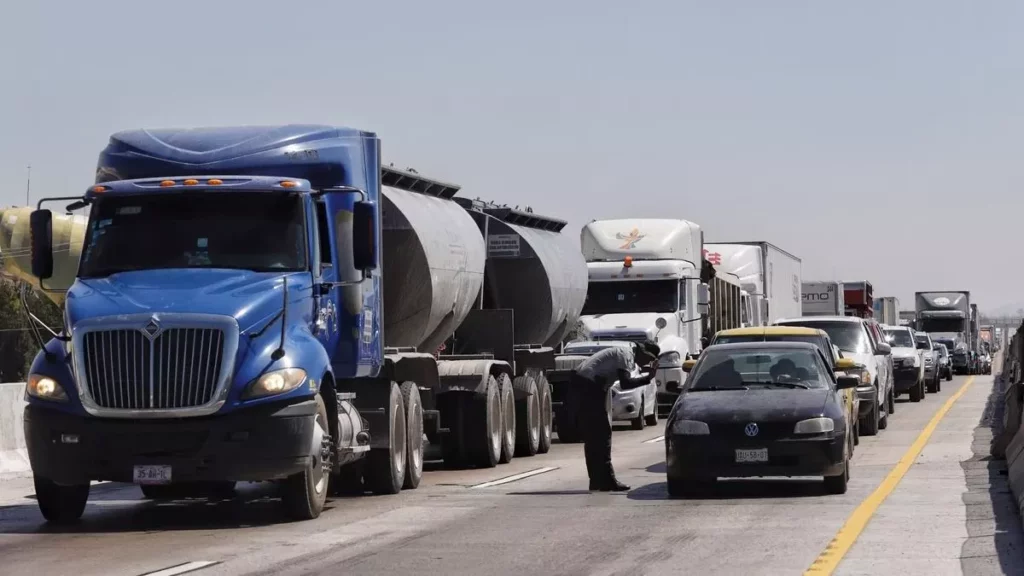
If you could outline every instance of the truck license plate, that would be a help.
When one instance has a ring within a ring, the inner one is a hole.
[[[172,470],[171,466],[157,465],[136,465],[133,471],[133,481],[138,484],[167,484],[171,483],[172,477]]]
[[[766,448],[762,448],[760,449],[737,449],[735,452],[735,461],[738,463],[763,463],[768,461],[768,452]]]

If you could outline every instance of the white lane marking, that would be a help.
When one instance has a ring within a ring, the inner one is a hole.
[[[152,572],[146,573],[140,576],[174,576],[199,570],[220,563],[217,561],[193,561]]]
[[[490,487],[510,483],[533,476],[549,472],[558,469],[558,467],[543,467],[518,474],[495,480],[471,486],[469,488],[473,489]]]
[[[665,441],[664,440],[664,435],[651,439],[647,440],[643,442],[645,444],[656,443]]]

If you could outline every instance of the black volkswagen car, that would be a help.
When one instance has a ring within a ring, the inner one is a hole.
[[[839,391],[859,385],[856,377],[835,375],[819,349],[814,344],[791,342],[753,342],[709,346],[693,367],[667,421],[665,437],[668,491],[671,496],[695,495],[711,487],[719,477],[764,477],[823,476],[828,491],[838,494],[846,493],[853,442],[852,430]]]

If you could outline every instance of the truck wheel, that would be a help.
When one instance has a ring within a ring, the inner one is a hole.
[[[501,414],[501,451],[498,463],[509,463],[513,459],[516,446],[517,431],[516,410],[512,381],[507,374],[501,374],[498,378],[498,386]]]
[[[422,478],[424,457],[423,409],[419,389],[415,382],[407,381],[402,384],[400,388],[405,409],[406,425],[406,469],[403,488],[408,489],[413,489],[417,488]]]
[[[488,376],[484,394],[480,397],[473,398],[469,429],[472,444],[471,455],[473,463],[480,467],[491,468],[496,466],[500,458],[502,449],[501,406],[498,383],[493,376]]]
[[[866,436],[874,436],[878,434],[880,421],[880,407],[876,396],[876,398],[872,400],[872,407],[868,416],[860,423],[863,428],[863,434]]]
[[[329,433],[328,416],[326,405],[320,392],[315,396],[317,411],[314,420],[310,458],[306,470],[289,477],[282,482],[280,492],[283,504],[288,515],[297,520],[308,520],[318,518],[325,504],[329,487],[330,474],[333,465],[331,460],[333,451],[332,441]]]
[[[539,395],[540,416],[539,419],[539,432],[538,453],[543,454],[548,452],[552,443],[553,425],[553,411],[550,386],[543,372],[541,372],[535,381]]]
[[[70,524],[79,520],[84,511],[90,490],[90,483],[70,486],[61,486],[49,480],[38,476],[34,476],[34,484],[38,506],[43,516],[49,523],[58,524]]]
[[[367,487],[375,494],[383,495],[399,493],[405,481],[407,461],[406,413],[402,392],[397,383],[392,382],[389,403],[389,428],[387,432],[389,437],[388,447],[371,449],[368,455],[364,477]]]
[[[645,406],[645,402],[643,398],[641,398],[641,404],[639,408],[638,416],[630,420],[632,430],[643,430],[645,427],[645,418],[644,414]]]
[[[519,457],[535,455],[539,451],[541,431],[541,404],[536,382],[531,375],[527,374],[517,377],[514,381],[514,389],[525,390],[528,396],[516,403],[516,439],[515,456]]]

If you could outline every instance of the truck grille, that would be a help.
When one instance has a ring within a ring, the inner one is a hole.
[[[187,408],[205,405],[213,399],[221,373],[225,335],[221,329],[196,328],[171,328],[163,331],[151,340],[142,331],[126,329],[91,331],[85,334],[83,354],[86,381],[93,400],[101,408],[135,410]]]

